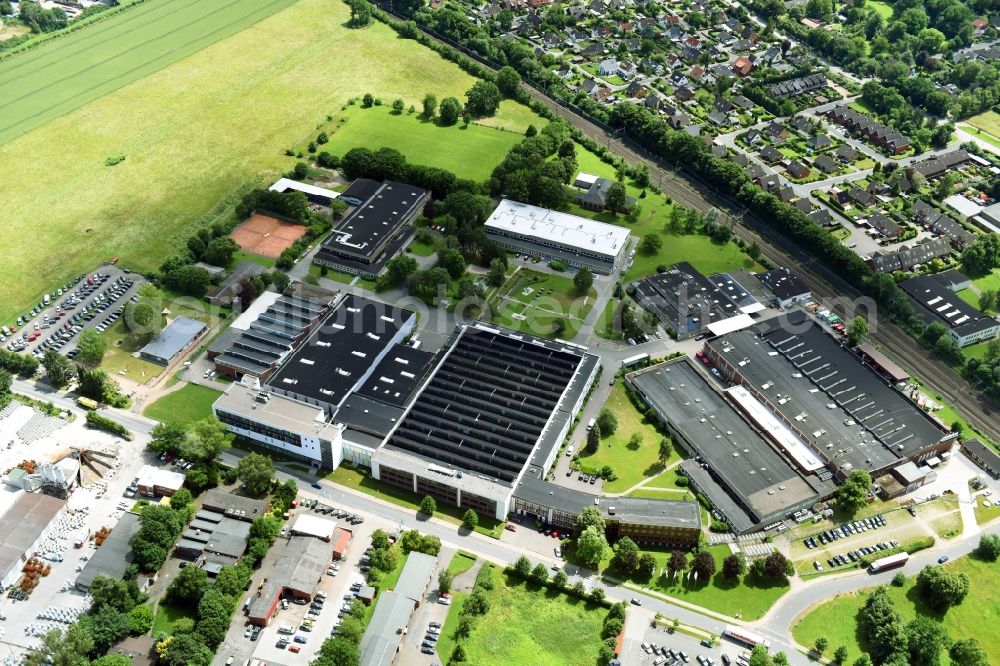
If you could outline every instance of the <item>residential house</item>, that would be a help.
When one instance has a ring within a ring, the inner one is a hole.
[[[812,92],[825,88],[827,84],[827,80],[824,74],[819,73],[775,83],[767,85],[768,96],[774,99],[780,100],[793,97]]]
[[[787,164],[787,169],[791,176],[796,179],[802,179],[808,177],[810,173],[809,168],[799,160],[792,160]]]
[[[868,219],[868,223],[871,228],[879,232],[883,237],[891,239],[898,239],[903,235],[904,229],[894,221],[880,212],[877,212]]]
[[[802,116],[797,116],[790,119],[789,123],[788,123],[791,128],[803,135],[810,135],[813,131],[813,125],[809,121],[809,120]]]
[[[719,158],[724,158],[728,155],[728,151],[726,146],[713,143],[711,147],[711,152],[714,157]]]
[[[824,134],[819,134],[808,138],[806,142],[809,148],[817,152],[829,148],[832,144],[831,138]]]
[[[836,223],[829,210],[825,208],[821,207],[812,211],[809,216],[812,221],[819,226],[824,228],[836,225]]]
[[[728,124],[729,120],[728,115],[720,111],[713,111],[707,115],[707,120],[714,125],[719,126],[723,126]]]
[[[641,99],[646,97],[648,93],[647,89],[637,80],[633,80],[626,89],[626,93],[629,98],[636,99]]]
[[[773,121],[767,125],[764,131],[773,139],[771,140],[783,141],[789,139],[790,133],[784,125],[776,121]]]
[[[598,74],[603,77],[611,77],[617,75],[619,70],[617,60],[610,58],[611,59],[606,59],[600,62],[598,66]]]
[[[733,73],[740,77],[745,77],[749,75],[753,68],[753,62],[748,58],[744,56],[739,56],[732,64]]]
[[[685,86],[681,86],[675,89],[674,96],[679,100],[683,102],[687,102],[694,98],[694,92],[689,87]]]
[[[755,105],[753,101],[742,95],[737,95],[732,98],[732,103],[746,111],[749,111],[753,109]]]
[[[714,105],[715,110],[720,112],[727,113],[731,111],[733,107],[733,103],[729,100],[725,98],[721,97],[716,97]]]
[[[858,151],[852,146],[846,143],[837,148],[836,155],[837,159],[846,164],[854,162],[858,159]]]
[[[705,69],[699,65],[695,65],[689,70],[688,75],[690,78],[696,81],[701,81],[705,74]]]
[[[875,197],[869,192],[855,185],[849,191],[849,198],[855,203],[860,206],[866,207],[876,203]]]
[[[794,190],[790,185],[783,185],[778,190],[777,195],[780,200],[785,203],[789,203],[793,201],[796,197]]]
[[[835,173],[840,170],[840,165],[832,158],[828,155],[821,155],[814,159],[813,164],[817,169],[828,175]]]
[[[773,164],[782,161],[784,155],[773,146],[768,145],[759,151],[759,154],[762,160],[769,164]]]
[[[976,157],[961,149],[921,161],[910,165],[909,171],[920,173],[929,181],[939,178],[949,171],[961,168],[965,165],[982,159]]]
[[[685,45],[680,50],[680,58],[684,61],[690,63],[698,62],[701,55],[701,50],[697,48]]]
[[[827,112],[827,116],[833,121],[865,136],[874,143],[894,154],[900,154],[909,149],[909,139],[897,131],[888,127],[866,115],[862,114],[847,106],[839,106]]]
[[[648,108],[654,111],[659,111],[663,102],[658,92],[652,90],[645,98],[644,105]]]
[[[879,273],[910,270],[917,265],[926,263],[940,257],[946,256],[953,251],[948,240],[944,238],[938,238],[911,247],[903,246],[898,251],[886,253],[876,252],[867,261],[872,270]]]
[[[805,198],[798,198],[792,204],[801,212],[807,215],[812,212],[814,207],[812,203],[809,199]]]
[[[762,135],[758,130],[754,129],[750,129],[744,134],[743,138],[746,143],[751,146],[755,145],[762,141]]]
[[[675,130],[680,130],[689,127],[691,124],[690,117],[685,113],[680,112],[673,115],[668,118],[668,124]]]

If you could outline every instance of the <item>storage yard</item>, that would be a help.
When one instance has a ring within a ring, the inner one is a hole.
[[[134,500],[122,497],[128,485],[147,461],[143,441],[125,447],[112,435],[87,428],[82,418],[72,421],[43,414],[32,407],[13,402],[0,413],[0,520],[5,536],[0,544],[0,583],[3,587],[0,599],[0,616],[7,618],[0,627],[0,639],[12,647],[31,648],[47,630],[68,626],[87,605],[85,594],[76,589],[77,580],[106,538],[111,545],[120,540],[113,537],[123,514],[133,507]],[[6,659],[13,659],[17,651],[12,649]]]

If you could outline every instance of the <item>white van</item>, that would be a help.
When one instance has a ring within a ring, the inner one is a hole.
[[[287,625],[282,625],[278,627],[278,634],[285,634],[290,635],[294,633],[294,627]]]
[[[565,455],[568,457],[572,457],[574,451],[574,447],[575,446],[571,445],[567,447]]]
[[[46,306],[50,304],[51,300],[49,295],[45,293],[43,300],[43,301]]]
[[[596,423],[596,419],[595,418],[591,418],[588,423],[587,427],[587,431],[590,432]]]

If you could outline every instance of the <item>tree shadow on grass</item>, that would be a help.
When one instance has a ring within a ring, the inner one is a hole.
[[[663,472],[667,468],[663,463],[658,461],[652,464],[643,471],[644,476],[648,477],[656,475]]]
[[[923,616],[940,622],[943,621],[948,609],[938,609],[930,606],[919,590],[917,585],[913,585],[906,593],[906,597],[908,601],[913,604],[915,612],[919,616]]]

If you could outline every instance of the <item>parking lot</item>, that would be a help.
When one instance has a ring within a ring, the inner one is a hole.
[[[39,359],[48,348],[64,353],[71,358],[76,354],[76,342],[84,328],[94,328],[101,331],[115,323],[120,317],[125,303],[134,298],[139,287],[144,281],[141,276],[112,266],[102,266],[99,270],[79,277],[48,294],[30,311],[18,318],[15,326],[17,330],[0,336],[0,341],[8,350],[34,354]]]
[[[669,632],[668,627],[653,624],[653,612],[631,606],[625,629],[626,633],[620,657],[623,663],[632,666],[682,666],[687,663],[696,666],[724,666],[727,662],[733,666],[745,666],[745,661],[749,656],[749,649],[724,637],[716,644],[707,646],[702,639],[677,631]]]
[[[114,528],[123,512],[131,507],[134,501],[124,499],[123,493],[140,468],[154,459],[144,453],[145,441],[141,435],[127,446],[112,435],[87,428],[82,417],[70,423],[58,418],[45,416],[30,407],[16,405],[0,414],[0,468],[7,470],[28,459],[40,464],[68,455],[73,447],[116,452],[118,457],[109,457],[109,468],[102,478],[85,487],[79,487],[69,496],[66,512],[51,524],[49,536],[38,546],[36,553],[52,568],[48,575],[40,577],[37,587],[23,600],[14,599],[7,591],[0,597],[0,615],[6,618],[0,625],[0,639],[15,653],[38,644],[40,634],[49,628],[65,626],[87,606],[86,596],[74,589],[76,577],[94,551],[94,541],[87,541],[82,548],[76,549],[73,542],[82,532],[94,533],[103,527]],[[0,502],[13,501],[17,493],[4,485],[0,490]]]

